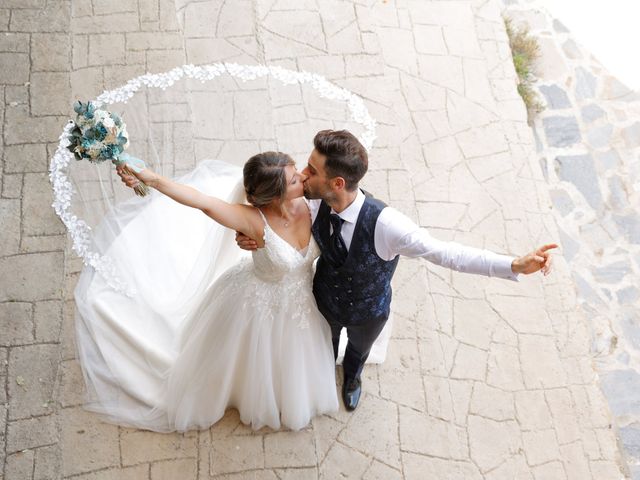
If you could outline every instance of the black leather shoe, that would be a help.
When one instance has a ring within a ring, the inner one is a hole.
[[[361,394],[361,383],[360,379],[345,379],[343,386],[342,392],[342,396],[345,407],[349,412],[355,410],[358,404]]]

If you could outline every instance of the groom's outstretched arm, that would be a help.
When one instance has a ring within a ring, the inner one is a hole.
[[[387,207],[381,213],[376,224],[375,239],[376,250],[381,258],[389,260],[398,255],[402,255],[410,257],[421,257],[435,264],[458,271],[515,280],[518,274],[529,274],[539,271],[546,275],[550,272],[552,260],[549,250],[556,248],[557,244],[547,244],[526,255],[519,257],[499,254],[488,250],[466,246],[456,242],[449,242],[438,240],[432,237],[426,229],[419,227],[407,217],[391,207]]]

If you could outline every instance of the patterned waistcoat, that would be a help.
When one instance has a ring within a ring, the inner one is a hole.
[[[367,195],[358,217],[347,258],[341,266],[330,265],[323,253],[319,258],[314,279],[313,291],[320,310],[323,314],[344,325],[356,325],[372,320],[376,321],[385,320],[389,315],[392,292],[390,282],[398,262],[398,255],[390,261],[383,260],[377,255],[375,247],[375,227],[379,214],[386,205],[382,202]],[[312,228],[313,235],[322,253],[328,249],[330,233],[330,215],[331,209],[328,204],[322,201]]]

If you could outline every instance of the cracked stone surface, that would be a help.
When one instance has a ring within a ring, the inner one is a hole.
[[[540,141],[536,146],[546,180],[551,190],[553,203],[552,214],[560,226],[564,257],[569,263],[576,288],[578,303],[589,321],[591,351],[602,380],[601,386],[615,418],[629,476],[640,480],[640,438],[637,433],[640,422],[640,415],[635,400],[638,396],[638,373],[640,369],[640,342],[637,313],[639,304],[636,286],[639,280],[638,245],[640,238],[640,218],[637,214],[640,166],[640,128],[637,120],[640,114],[640,93],[632,91],[608,73],[605,67],[579,45],[568,30],[555,28],[556,22],[548,13],[525,1],[516,0],[508,2],[506,15],[526,21],[535,13],[537,22],[529,25],[535,37],[554,44],[559,56],[537,65],[537,78],[535,85],[547,107],[535,120],[533,127]]]
[[[61,224],[50,209],[51,194],[46,182],[48,158],[76,98],[91,98],[145,72],[163,72],[186,62],[268,63],[316,72],[362,96],[379,126],[364,187],[429,229],[435,237],[517,255],[560,236],[550,199],[584,215],[580,227],[594,220],[577,182],[565,181],[550,193],[518,93],[499,0],[370,0],[317,2],[308,0],[112,0],[5,0],[0,6],[0,74],[3,165],[0,174],[0,325],[0,451],[3,457],[0,479],[312,479],[358,478],[372,479],[620,479],[625,473],[608,407],[592,367],[590,319],[597,310],[578,311],[572,276],[573,268],[558,255],[552,277],[533,276],[514,283],[453,272],[420,260],[401,260],[394,282],[394,332],[385,364],[364,368],[364,396],[358,410],[317,417],[301,432],[250,431],[233,410],[209,430],[179,434],[158,434],[106,424],[82,408],[83,377],[75,353],[73,288],[83,264],[70,252]],[[195,161],[206,157],[245,158],[261,149],[279,148],[305,160],[315,131],[345,124],[342,115],[305,89],[282,86],[268,81],[245,85],[221,80],[222,88],[198,92],[192,103],[171,108],[174,140],[180,140],[178,172],[190,169]],[[575,88],[549,89],[556,105],[553,115],[597,128],[613,111],[598,101],[599,91],[626,102],[631,95],[611,79],[603,82],[583,64]],[[594,170],[628,161],[619,148],[602,149],[607,129],[581,134],[570,126],[570,141],[592,141],[599,150],[589,157]],[[546,38],[551,80],[563,75],[570,58],[590,58],[566,38]],[[627,253],[623,251],[600,266],[599,275],[625,284],[608,284],[610,298],[637,298],[626,281],[630,273],[618,264]],[[623,210],[614,222],[588,232],[595,244],[620,225],[633,237],[635,219]],[[609,202],[611,184],[618,204],[629,191],[626,176],[600,184],[601,202]],[[628,145],[638,145],[632,114],[610,133]],[[199,126],[198,117],[209,114],[213,104],[219,116],[215,134]],[[624,443],[637,441],[639,425],[630,424],[620,433]],[[566,110],[576,96],[603,109]],[[621,396],[617,409],[634,405],[633,396]],[[600,287],[590,284],[590,272],[584,286],[600,297]],[[544,28],[546,17],[528,15]],[[634,370],[621,376],[637,381]],[[555,155],[544,164],[553,171]],[[184,124],[191,114],[194,128]]]

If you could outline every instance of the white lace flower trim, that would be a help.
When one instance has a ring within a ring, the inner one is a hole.
[[[255,65],[247,65],[231,63],[215,63],[201,66],[185,65],[160,74],[146,74],[130,80],[124,85],[118,88],[104,92],[93,101],[97,107],[122,102],[126,103],[142,86],[165,89],[170,87],[177,81],[184,77],[196,79],[206,82],[226,73],[244,81],[270,76],[286,84],[310,84],[322,98],[341,101],[347,103],[353,121],[366,128],[359,138],[365,149],[370,150],[376,137],[375,130],[376,122],[370,115],[362,99],[351,92],[328,81],[323,76],[303,71],[294,71],[277,66]],[[52,206],[67,228],[72,238],[72,248],[77,255],[83,258],[83,264],[92,266],[105,280],[110,287],[129,296],[135,295],[135,291],[119,278],[112,260],[91,250],[91,228],[86,222],[74,215],[71,209],[71,199],[74,193],[73,187],[68,178],[68,169],[73,156],[66,148],[69,143],[68,139],[71,123],[63,129],[58,147],[50,162],[50,179],[54,192],[54,202]]]

